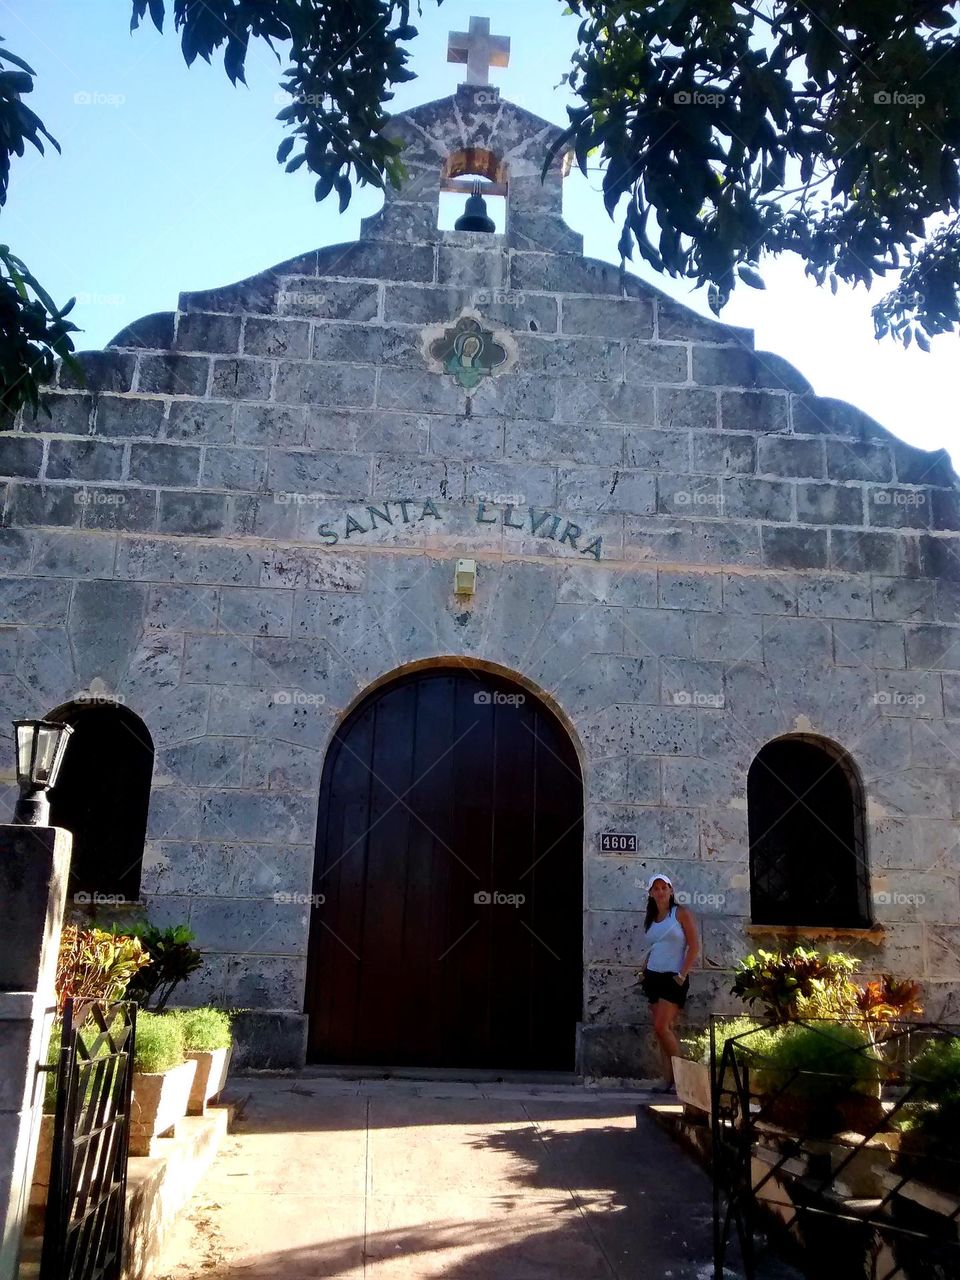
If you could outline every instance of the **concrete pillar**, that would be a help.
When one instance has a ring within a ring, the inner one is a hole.
[[[28,1203],[43,1105],[45,1074],[37,1068],[45,1062],[55,1003],[56,960],[66,898],[72,836],[60,828],[5,825],[0,826],[0,1228],[0,1280],[15,1280],[26,1209]]]

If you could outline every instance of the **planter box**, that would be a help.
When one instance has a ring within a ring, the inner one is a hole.
[[[883,1105],[881,1080],[860,1083],[843,1088],[843,1080],[836,1079],[834,1087],[823,1089],[819,1096],[805,1085],[802,1075],[791,1079],[790,1073],[764,1067],[751,1075],[751,1089],[759,1102],[763,1120],[809,1137],[826,1137],[845,1131],[870,1134],[885,1129],[887,1112]]]
[[[678,1100],[693,1108],[711,1114],[711,1081],[709,1064],[699,1063],[683,1057],[673,1057],[672,1062]]]
[[[133,1156],[144,1156],[152,1154],[151,1146],[154,1138],[172,1135],[177,1122],[185,1117],[197,1066],[196,1061],[188,1060],[178,1066],[161,1073],[134,1073],[130,1142],[129,1153]]]
[[[846,1130],[861,1133],[872,1133],[883,1126],[886,1114],[879,1097],[853,1092],[847,1095],[823,1100],[814,1100],[786,1091],[775,1095],[760,1097],[763,1119],[793,1132],[824,1137]]]
[[[41,1235],[48,1196],[51,1170],[54,1129],[54,1114],[42,1114],[37,1149],[26,1219],[26,1235]]]
[[[188,1102],[188,1115],[203,1115],[208,1104],[215,1100],[225,1085],[233,1048],[222,1048],[211,1051],[188,1051],[187,1058],[196,1062],[196,1071]]]

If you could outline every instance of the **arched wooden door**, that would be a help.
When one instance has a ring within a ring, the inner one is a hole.
[[[442,668],[404,676],[372,693],[342,724],[328,751],[321,787],[306,998],[310,1061],[333,1063],[572,1070],[582,997],[582,778],[571,740],[558,720],[539,700],[508,680],[468,668]]]

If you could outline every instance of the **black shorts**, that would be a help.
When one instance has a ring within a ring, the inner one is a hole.
[[[689,975],[685,978],[682,984],[677,983],[675,974],[648,970],[644,976],[642,984],[642,990],[651,1004],[661,1000],[666,1000],[683,1009],[689,990]]]

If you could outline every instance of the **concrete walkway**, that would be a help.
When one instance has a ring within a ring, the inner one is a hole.
[[[706,1175],[646,1117],[637,1122],[637,1107],[648,1095],[567,1087],[327,1079],[304,1076],[234,1080],[230,1095],[243,1106],[234,1131],[172,1235],[156,1274],[164,1280],[268,1280],[320,1280],[428,1280],[707,1280],[712,1276],[710,1183]]]

